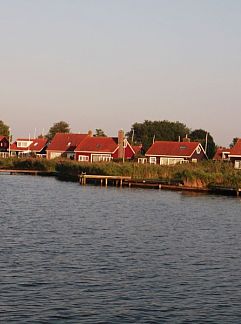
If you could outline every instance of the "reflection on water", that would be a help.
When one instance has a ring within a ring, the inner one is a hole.
[[[240,287],[241,245],[240,241],[241,227],[240,199],[177,192],[120,188],[103,188],[90,186],[82,187],[75,183],[59,182],[52,178],[0,175],[1,194],[0,229],[0,289],[0,318],[3,323],[176,323],[240,323],[241,313],[240,307],[241,293]]]

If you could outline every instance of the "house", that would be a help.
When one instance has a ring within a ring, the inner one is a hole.
[[[215,154],[213,158],[214,161],[229,161],[230,148],[220,147],[218,147]]]
[[[48,146],[46,151],[47,153],[47,159],[51,159],[59,157],[65,157],[69,158],[74,159],[76,147],[86,138],[92,135],[90,134],[83,134],[63,133],[56,133],[50,144]]]
[[[6,136],[1,136],[0,134],[0,157],[6,157],[8,156],[9,142]]]
[[[16,156],[20,157],[27,156],[35,155],[41,157],[45,157],[46,155],[46,149],[48,140],[45,138],[39,138],[33,139],[27,138],[29,139],[24,138],[20,138],[13,142],[10,146],[10,155],[12,156]]]
[[[149,162],[153,164],[168,165],[172,165],[180,163],[197,162],[208,158],[202,146],[199,142],[191,142],[187,141],[183,142],[165,141],[155,141],[147,151],[145,155]]]
[[[79,144],[75,150],[75,159],[78,161],[100,162],[101,161],[110,161],[114,159],[131,159],[135,156],[135,151],[129,143],[125,138],[123,129],[118,132],[118,137],[90,137],[92,136],[87,137]]]
[[[230,150],[229,157],[230,161],[234,163],[235,170],[236,169],[241,169],[241,138],[239,138],[236,143]]]

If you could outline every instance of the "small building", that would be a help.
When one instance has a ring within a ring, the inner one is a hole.
[[[183,142],[165,141],[155,141],[147,151],[145,155],[149,163],[153,164],[166,165],[171,165],[192,162],[196,162],[207,159],[207,156],[200,142],[191,142],[187,141]]]
[[[239,138],[236,143],[230,150],[230,152],[229,157],[230,161],[234,163],[234,168],[237,169],[241,169],[241,138]]]
[[[8,157],[9,141],[7,137],[5,136],[1,136],[0,134],[0,157]]]
[[[213,158],[214,161],[229,161],[230,148],[220,147],[218,147],[215,154]]]
[[[107,162],[115,159],[119,159],[128,160],[133,158],[135,154],[134,150],[127,140],[125,138],[123,130],[118,131],[118,137],[90,137],[90,136],[86,138],[76,147],[75,152],[75,160],[82,162],[98,162],[103,161]]]
[[[24,138],[20,138],[13,142],[10,146],[10,155],[13,156],[23,157],[30,156],[45,157],[46,155],[46,149],[48,140],[45,138],[39,138],[33,139],[27,138],[29,139]]]
[[[89,134],[83,134],[63,133],[56,133],[50,144],[48,146],[46,151],[47,153],[47,159],[51,159],[59,157],[66,157],[72,159],[74,159],[75,155],[75,150],[78,145],[86,138],[92,136]]]

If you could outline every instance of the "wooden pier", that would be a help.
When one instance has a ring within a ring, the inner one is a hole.
[[[189,187],[185,186],[181,183],[173,182],[175,183],[167,183],[166,181],[155,179],[157,180],[146,179],[148,180],[141,180],[133,179],[129,176],[118,176],[96,175],[92,175],[83,174],[79,175],[80,185],[86,185],[87,182],[92,183],[108,186],[108,184],[123,187],[123,186],[131,188],[131,187],[135,188],[158,189],[168,190],[181,191],[201,193],[205,193],[222,195],[239,196],[241,195],[241,188],[237,189],[238,188],[230,188],[218,186],[211,186],[207,188],[195,187]]]
[[[81,174],[79,177],[81,186],[82,185],[86,185],[86,184],[88,180],[93,181],[98,181],[102,187],[103,183],[106,186],[108,186],[108,182],[114,183],[117,187],[118,186],[122,187],[124,181],[130,181],[132,177],[128,176],[115,176],[97,175],[91,175]]]
[[[56,174],[56,172],[52,172],[40,170],[26,170],[10,169],[0,169],[0,174],[7,174],[14,175],[18,174],[33,175],[45,175],[52,176]]]

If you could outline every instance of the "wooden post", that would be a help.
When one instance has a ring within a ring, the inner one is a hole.
[[[105,178],[105,186],[108,186],[108,180],[109,179]]]

